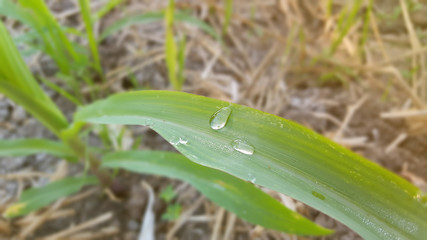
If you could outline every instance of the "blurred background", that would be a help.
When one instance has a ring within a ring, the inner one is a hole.
[[[41,37],[18,15],[13,1],[1,0],[0,15],[27,64],[42,83],[46,91],[70,119],[78,104],[88,103],[113,93],[132,90],[160,89],[179,90],[245,105],[295,121],[328,137],[405,178],[427,192],[427,64],[427,0],[357,0],[353,1],[337,0],[308,1],[288,0],[176,0],[174,25],[168,28],[163,14],[168,5],[167,0],[91,0],[89,6],[100,58],[90,62],[90,45],[85,35],[85,25],[77,0],[49,0],[45,1],[78,56],[76,61],[69,61],[56,55],[67,44]],[[149,195],[140,184],[143,179],[155,189],[156,239],[343,239],[361,239],[358,235],[343,225],[311,208],[284,195],[265,189],[270,194],[288,206],[321,225],[336,230],[333,235],[322,237],[301,237],[273,231],[244,222],[205,199],[188,184],[160,177],[123,173],[118,177],[117,192],[122,188],[123,196],[107,196],[99,194],[96,187],[85,189],[64,209],[57,210],[57,215],[49,219],[33,214],[12,223],[0,219],[0,239],[19,239],[25,232],[24,239],[34,239],[63,231],[73,225],[86,223],[95,217],[111,211],[114,217],[94,223],[86,228],[74,232],[70,239],[137,239],[141,220]],[[27,187],[43,185],[49,180],[81,171],[82,166],[70,165],[44,153],[32,157],[14,158],[0,158],[0,211]],[[0,94],[0,139],[54,137],[47,130],[20,107]],[[109,128],[109,144],[119,149],[128,149],[135,145],[143,149],[174,150],[167,142],[146,127],[118,127]],[[180,72],[176,85],[171,83],[165,58],[169,57],[164,47],[168,30],[173,34],[178,52],[177,67]],[[161,196],[176,195],[171,208]],[[102,141],[95,136],[90,140],[96,143]],[[113,140],[118,135],[122,135],[120,143]],[[63,89],[68,94],[61,93],[58,88]]]

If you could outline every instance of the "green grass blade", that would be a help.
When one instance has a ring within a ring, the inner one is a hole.
[[[33,23],[29,17],[28,16],[28,12],[24,9],[20,7],[11,0],[0,0],[0,15],[6,16],[17,20],[29,26],[34,27]]]
[[[22,59],[17,49],[2,22],[0,22],[0,59],[2,59],[0,67],[0,92],[4,94],[18,104],[22,106],[33,115],[53,132],[57,134],[68,126],[66,118],[48,96],[43,91],[34,78]]]
[[[122,0],[109,0],[104,6],[93,15],[92,20],[94,22],[98,21],[118,5],[124,1]]]
[[[177,66],[178,68],[177,73],[177,77],[180,90],[185,80],[184,69],[185,69],[186,49],[186,36],[183,36],[181,40],[180,40],[178,44],[177,61]]]
[[[228,30],[228,29],[232,15],[233,11],[233,0],[225,0],[224,3],[224,23],[222,29],[222,35],[225,36]]]
[[[331,45],[329,54],[331,55],[335,53],[336,50],[340,45],[344,38],[348,33],[353,25],[356,23],[357,19],[357,14],[360,10],[362,5],[362,0],[355,0],[351,9],[352,10],[348,10],[345,8],[343,9],[338,20],[338,38],[333,41]]]
[[[177,76],[177,60],[178,52],[174,37],[174,32],[173,28],[174,18],[175,0],[169,0],[169,4],[166,10],[165,15],[165,43],[164,48],[165,56],[165,60],[168,72],[168,77],[170,82],[175,90],[180,91],[181,87],[179,84]]]
[[[125,152],[117,152],[108,155],[103,158],[103,166],[111,168],[121,168],[135,172],[155,174],[179,179],[190,183],[197,189],[214,202],[230,211],[234,212],[238,216],[250,222],[269,228],[294,234],[315,235],[329,234],[331,231],[323,228],[311,222],[299,214],[288,209],[279,202],[250,183],[239,179],[223,172],[196,164],[180,154],[168,152],[154,151],[129,151]]]
[[[133,16],[129,16],[121,19],[115,22],[111,25],[106,28],[101,34],[98,41],[101,41],[107,37],[124,28],[139,24],[145,24],[153,22],[160,21],[164,19],[165,13],[163,12],[150,12],[142,14]],[[177,21],[187,23],[199,28],[214,38],[219,41],[220,39],[219,35],[215,31],[212,27],[203,21],[186,13],[177,11],[176,10],[174,18]]]
[[[153,22],[160,21],[164,18],[164,13],[162,12],[150,12],[142,14],[133,16],[131,16],[125,17],[115,22],[109,26],[100,34],[99,41],[103,40],[107,37],[119,31],[124,28],[139,24],[144,24]]]
[[[47,86],[53,90],[60,94],[71,102],[78,106],[82,105],[81,101],[73,96],[73,95],[69,93],[64,89],[50,81],[43,77],[39,77],[40,80]]]
[[[66,74],[70,74],[72,70],[70,67],[70,60],[79,61],[79,56],[73,47],[71,43],[67,38],[56,20],[43,0],[34,0],[30,1],[26,0],[19,0],[19,5],[25,9],[26,9],[27,17],[31,19],[32,25],[38,32],[42,38],[46,50],[61,70]]]
[[[87,34],[87,37],[92,55],[95,65],[95,67],[98,72],[98,73],[102,75],[102,68],[99,56],[98,48],[96,39],[95,38],[93,31],[92,23],[92,19],[89,6],[89,1],[87,0],[79,0],[79,4],[82,16],[85,26]]]
[[[174,17],[176,22],[182,22],[190,24],[202,30],[206,33],[208,34],[216,40],[220,42],[220,38],[221,39],[219,35],[210,25],[203,21],[185,12],[177,11],[175,11],[175,15]]]
[[[17,139],[13,140],[0,140],[0,157],[5,156],[13,156],[11,157],[20,156],[25,156],[40,153],[46,153],[75,162],[77,161],[77,157],[69,147],[60,142],[44,139]]]
[[[19,201],[7,208],[3,216],[7,218],[12,218],[25,215],[29,213],[37,210],[43,207],[48,205],[54,201],[77,192],[84,186],[89,185],[97,184],[98,181],[96,177],[86,176],[81,177],[77,177],[61,179],[61,180],[50,183],[44,187],[38,188],[34,188],[24,191],[21,196]]]
[[[427,234],[427,199],[420,190],[405,180],[326,138],[294,122],[269,114],[243,106],[190,94],[177,92],[159,91],[140,91],[118,94],[80,109],[75,116],[75,121],[82,121],[105,124],[123,124],[148,125],[170,142],[179,137],[186,139],[187,143],[174,146],[182,153],[194,162],[226,172],[243,179],[248,179],[250,175],[256,178],[256,184],[281,192],[301,201],[325,213],[347,225],[366,239],[423,239]],[[222,108],[226,108],[220,112],[210,121],[213,114]]]

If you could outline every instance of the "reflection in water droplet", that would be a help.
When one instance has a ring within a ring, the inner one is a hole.
[[[212,129],[217,130],[221,129],[226,125],[232,110],[231,109],[230,107],[225,107],[220,109],[211,116],[210,121],[210,125]]]
[[[252,155],[254,152],[254,147],[246,142],[240,139],[237,139],[232,142],[232,147],[237,151],[247,155]]]
[[[256,178],[254,174],[250,173],[248,173],[248,181],[254,184],[255,184],[256,180]]]
[[[312,191],[312,195],[316,197],[317,198],[322,199],[320,200],[325,200],[325,196],[320,193],[316,192],[317,191]]]
[[[180,137],[173,137],[170,142],[172,145],[177,146],[183,144],[181,145],[185,145],[189,142],[185,139]]]

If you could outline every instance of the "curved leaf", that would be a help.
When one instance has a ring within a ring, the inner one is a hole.
[[[294,122],[266,113],[243,106],[213,99],[185,93],[162,91],[140,91],[117,94],[80,109],[75,116],[75,120],[107,124],[125,124],[148,125],[169,141],[178,138],[184,139],[188,143],[175,145],[178,150],[191,160],[200,164],[221,170],[243,179],[255,177],[257,184],[284,193],[313,207],[344,223],[367,239],[423,239],[427,234],[427,206],[423,193],[409,182],[322,136]],[[211,117],[220,109],[225,107],[229,110],[218,113],[211,123]],[[224,117],[226,112],[230,112],[230,116]]]
[[[100,34],[99,41],[101,41],[112,34],[126,27],[138,24],[144,24],[159,21],[163,21],[165,13],[163,12],[149,12],[143,14],[125,17],[115,22],[109,26]],[[211,26],[199,19],[188,14],[184,12],[176,12],[174,15],[174,20],[187,23],[199,28],[207,33],[217,40],[221,39],[219,36]]]
[[[59,198],[67,196],[77,192],[84,186],[89,185],[96,184],[98,181],[96,177],[90,176],[85,176],[81,177],[75,177],[62,179],[48,184],[46,186],[38,188],[32,188],[23,192],[18,202],[14,204],[7,208],[3,216],[7,218],[12,218],[25,215],[33,211],[35,211],[43,207],[48,205]]]
[[[32,75],[19,53],[2,22],[0,22],[0,59],[2,59],[0,67],[0,92],[3,93],[8,97],[25,108],[25,110],[32,114],[54,133],[58,135],[61,130],[65,129],[68,125],[67,119],[49,97],[45,94]]]
[[[69,147],[65,145],[60,142],[53,141],[45,139],[15,139],[11,140],[0,140],[0,156],[25,156],[40,153],[47,153],[59,157],[64,158],[70,161],[77,161],[77,157]]]
[[[250,222],[261,225],[268,228],[295,234],[315,235],[328,234],[332,232],[317,225],[311,222],[299,214],[288,209],[279,202],[250,183],[239,179],[220,171],[202,166],[191,161],[180,154],[168,152],[152,151],[127,151],[113,153],[108,155],[103,158],[102,166],[112,168],[121,168],[135,172],[156,174],[178,179],[189,182],[197,189],[214,202],[230,211],[234,212],[238,216]]]

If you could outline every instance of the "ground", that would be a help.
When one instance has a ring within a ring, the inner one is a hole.
[[[334,52],[327,54],[344,30],[339,28],[341,11],[354,5],[349,1],[333,1],[330,13],[327,9],[327,0],[313,4],[306,1],[285,0],[273,1],[256,0],[252,1],[234,1],[233,14],[222,44],[190,24],[176,23],[176,33],[187,36],[184,91],[245,105],[292,120],[330,138],[403,177],[427,192],[427,123],[424,109],[427,98],[423,89],[426,84],[424,67],[425,49],[424,13],[427,8],[422,2],[412,9],[410,2],[389,0],[375,3],[367,21],[368,2],[362,4],[353,22]],[[296,207],[297,211],[319,224],[335,230],[335,234],[324,237],[301,237],[269,230],[244,222],[212,203],[186,183],[161,177],[135,174],[123,171],[118,174],[111,192],[104,192],[98,187],[87,187],[78,194],[58,202],[39,212],[11,222],[0,217],[0,239],[37,239],[52,235],[55,240],[62,234],[69,239],[137,239],[149,194],[141,182],[151,185],[155,195],[156,239],[361,239],[357,234],[340,223],[302,203],[265,189],[271,195]],[[164,34],[163,21],[129,27],[101,42],[100,54],[108,82],[99,84],[110,92],[119,92],[134,89],[171,89],[167,76],[163,52]],[[43,186],[49,180],[79,173],[84,168],[80,165],[73,165],[44,154],[21,158],[0,158],[0,213],[16,199],[24,188]],[[0,139],[26,138],[55,138],[52,134],[16,104],[0,94]],[[217,1],[189,1],[177,1],[177,9],[186,10],[208,23],[218,32],[222,32],[224,20],[224,4]],[[165,9],[167,1],[125,1],[94,26],[97,33],[124,16]],[[133,126],[126,131],[126,138],[133,139],[143,136],[139,149],[158,149],[174,151],[173,147],[149,128]],[[76,1],[47,1],[62,24],[83,28]],[[167,221],[160,219],[168,206],[158,195],[170,184],[178,195],[174,201],[182,205],[183,212],[177,221]],[[60,84],[54,76],[55,67],[50,58],[41,54],[25,59],[36,75],[42,75]],[[46,91],[70,119],[76,107],[57,93],[46,87]],[[6,18],[5,23],[16,37],[27,29]],[[107,1],[91,1],[94,11]],[[95,145],[100,143],[95,134],[91,139]],[[369,29],[364,41],[364,25]],[[409,11],[410,19],[405,19],[405,11]],[[136,79],[137,87],[131,82]]]

